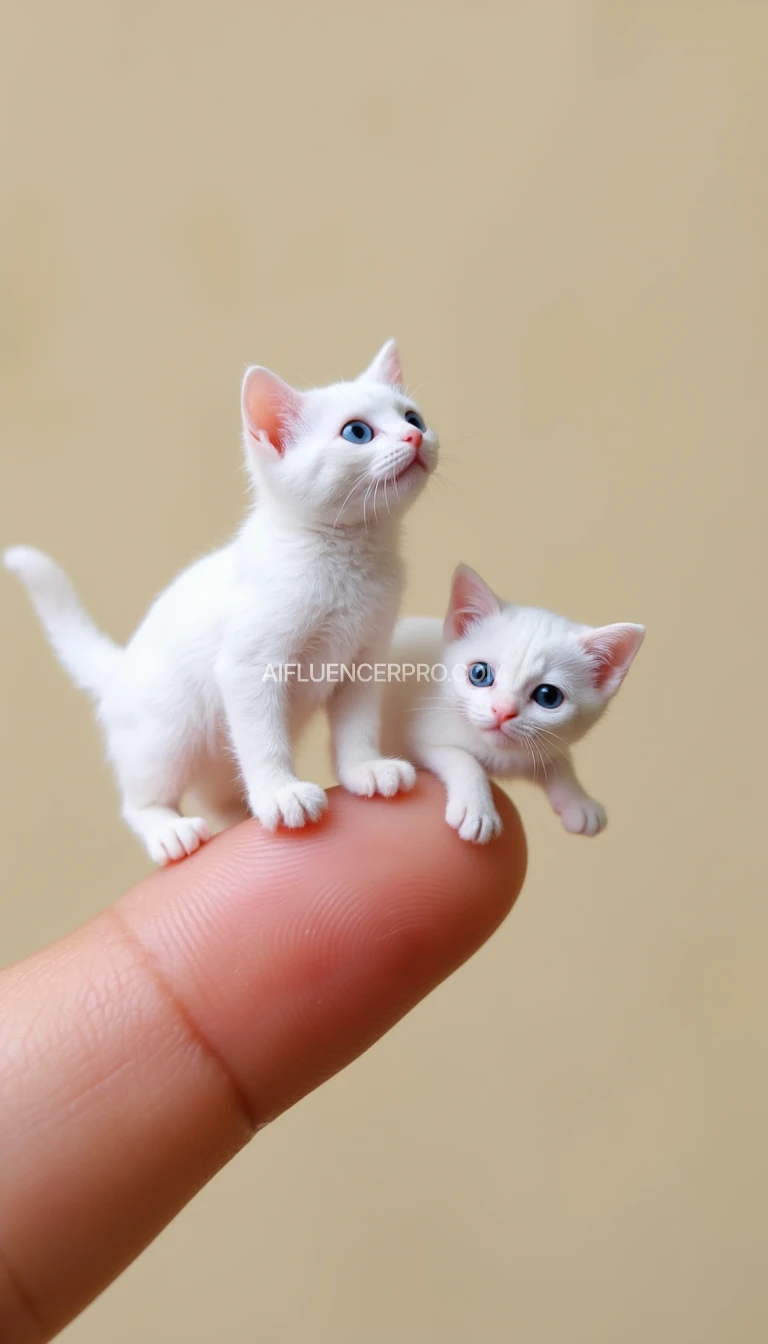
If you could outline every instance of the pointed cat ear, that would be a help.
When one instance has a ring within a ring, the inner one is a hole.
[[[361,380],[368,380],[386,384],[404,392],[405,386],[399,349],[396,341],[392,339],[385,343],[372,362],[360,377]]]
[[[444,626],[445,639],[450,641],[462,638],[472,624],[500,612],[501,604],[495,595],[475,571],[463,564],[458,566],[453,576],[449,606]]]
[[[623,623],[597,628],[580,638],[593,663],[593,679],[595,688],[608,695],[614,694],[619,688],[644,638],[645,630],[641,625]]]
[[[242,386],[241,403],[244,427],[250,438],[270,445],[280,456],[284,453],[287,442],[301,414],[302,394],[291,387],[269,370],[259,365],[247,369]]]

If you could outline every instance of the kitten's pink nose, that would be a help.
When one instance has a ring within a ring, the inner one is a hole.
[[[402,441],[412,445],[418,452],[423,441],[423,433],[418,428],[412,427],[406,433],[402,435]]]
[[[496,706],[492,706],[492,712],[495,718],[497,727],[501,727],[502,724],[517,717],[519,712],[518,706],[511,704],[502,707]]]

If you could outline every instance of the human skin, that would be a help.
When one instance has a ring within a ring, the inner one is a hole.
[[[425,774],[413,794],[397,800],[362,800],[332,789],[330,812],[317,826],[299,833],[269,834],[250,821],[216,837],[193,857],[151,876],[78,931],[0,974],[0,1339],[9,1344],[37,1344],[51,1338],[128,1265],[190,1199],[258,1130],[359,1055],[482,944],[508,913],[524,880],[525,842],[517,814],[505,796],[496,794],[505,832],[488,847],[467,846],[445,825],[442,786]]]

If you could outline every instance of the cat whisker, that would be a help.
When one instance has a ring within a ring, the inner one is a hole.
[[[430,478],[440,489],[445,490],[449,489],[454,490],[458,489],[456,483],[448,478],[447,480],[440,472],[434,472]]]
[[[535,737],[546,739],[547,742],[552,744],[551,748],[556,754],[560,754],[570,746],[567,740],[549,730],[538,728],[535,731]]]
[[[367,505],[370,494],[374,486],[374,481],[370,481],[365,494],[363,502],[363,521],[366,532],[368,531],[367,514]]]
[[[344,500],[337,514],[331,530],[335,530],[340,520],[346,506],[355,491],[362,483],[365,478],[365,474],[363,471],[357,478]]]
[[[547,743],[547,746],[551,746],[551,750],[556,751],[561,749],[565,750],[568,745],[564,738],[550,737],[549,732],[546,734],[537,734],[541,741]]]
[[[533,736],[530,730],[523,725],[519,724],[516,728],[515,735],[513,740],[524,745],[533,762],[537,761],[534,751],[535,744]]]
[[[536,752],[541,763],[543,776],[546,777],[547,771],[548,758],[545,758],[540,744],[535,742],[535,739],[532,743],[532,747]]]
[[[543,772],[546,777],[547,765],[552,765],[553,755],[558,756],[562,754],[555,748],[550,748],[539,738],[542,730],[525,728],[521,725],[518,729],[519,738],[530,747],[531,754],[535,753],[541,763]]]
[[[537,763],[535,763],[534,755],[530,748],[530,744],[527,738],[520,738],[529,756],[531,764],[531,770],[533,770],[534,783],[535,785],[535,777],[537,777]]]
[[[525,747],[529,757],[530,757],[532,765],[533,780],[536,781],[536,761],[531,750],[529,741],[525,735],[522,735],[519,739]]]
[[[545,778],[547,772],[546,767],[547,763],[541,751],[539,746],[534,740],[531,744],[532,748],[538,759],[541,765],[542,774]]]

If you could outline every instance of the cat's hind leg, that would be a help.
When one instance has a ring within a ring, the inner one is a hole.
[[[206,821],[200,816],[185,817],[180,813],[179,804],[188,786],[194,749],[188,743],[180,750],[178,738],[173,740],[166,727],[156,720],[148,719],[129,726],[122,724],[108,732],[108,747],[122,793],[122,815],[127,824],[142,842],[153,862],[163,866],[193,853],[212,835]]]
[[[159,865],[164,865],[192,854],[211,837],[210,829],[202,817],[184,817],[174,807],[159,805],[147,805],[139,806],[124,800],[122,814],[129,827],[143,843],[151,859]]]

